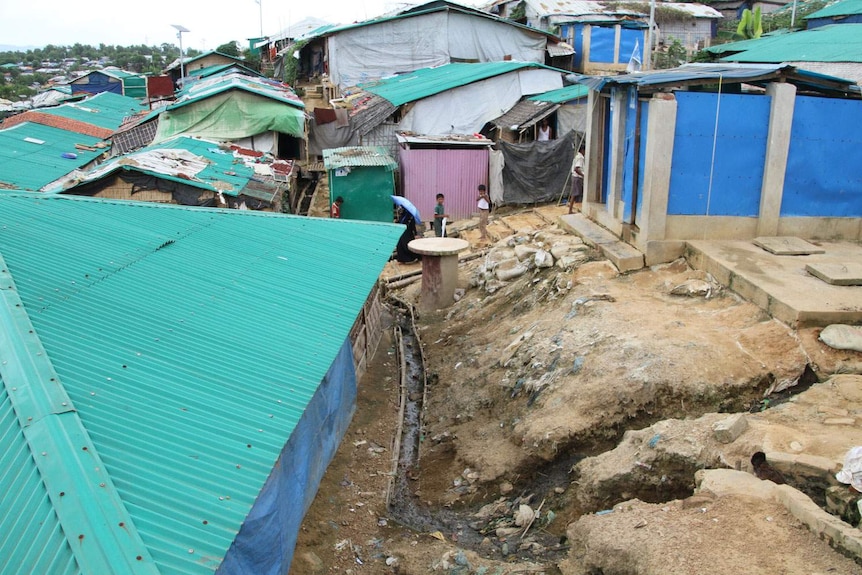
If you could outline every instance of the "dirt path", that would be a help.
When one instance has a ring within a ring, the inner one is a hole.
[[[291,573],[588,573],[569,548],[579,533],[597,549],[602,548],[585,519],[580,532],[569,527],[581,516],[638,496],[637,481],[608,483],[595,498],[578,498],[577,476],[569,472],[579,460],[611,452],[627,430],[642,429],[669,419],[694,420],[708,413],[746,413],[759,409],[766,390],[796,381],[809,364],[823,378],[839,366],[858,364],[858,353],[826,349],[811,331],[796,333],[680,262],[623,276],[589,249],[572,267],[536,268],[503,283],[492,277],[495,250],[551,249],[564,233],[552,224],[554,208],[498,216],[489,228],[499,241],[480,257],[461,265],[459,279],[465,295],[447,310],[418,316],[417,329],[424,346],[429,377],[420,464],[410,482],[419,502],[440,517],[439,531],[421,534],[394,524],[387,514],[385,496],[392,468],[398,377],[393,341],[385,338],[361,385],[356,416],[306,518]],[[703,447],[654,476],[646,492],[657,507],[639,506],[646,524],[660,524],[660,535],[649,529],[630,533],[629,539],[646,555],[679,537],[674,567],[659,571],[645,558],[642,571],[628,571],[608,561],[605,573],[698,573],[714,554],[740,555],[756,567],[748,573],[826,573],[832,564],[841,573],[861,572],[824,544],[810,541],[810,533],[769,503],[724,499],[709,508],[722,529],[696,531],[703,517],[670,503],[692,495],[696,466],[745,467],[750,449],[786,449],[811,429],[769,436],[754,419],[755,431],[709,460]],[[790,552],[804,549],[811,562],[785,560],[777,571],[759,564],[777,560],[774,547],[746,543],[751,522],[765,517],[773,517],[766,532]],[[843,428],[828,427],[820,433],[837,438],[803,446],[803,451],[838,460],[850,437]],[[420,284],[412,283],[397,290],[400,298],[416,302]],[[733,572],[740,563],[729,561],[715,573]],[[701,295],[673,295],[681,285]],[[460,235],[472,241],[475,231],[466,225]],[[618,538],[635,528],[622,521]]]

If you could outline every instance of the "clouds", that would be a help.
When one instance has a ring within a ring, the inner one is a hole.
[[[319,0],[315,2],[297,2],[293,0],[237,0],[151,0],[145,3],[102,0],[34,0],[30,1],[0,0],[0,23],[3,45],[30,46],[87,44],[94,45],[145,45],[178,44],[177,33],[172,24],[184,25],[190,32],[183,34],[183,47],[209,51],[233,39],[247,46],[247,39],[260,36],[262,21],[264,35],[273,35],[306,17],[313,16],[334,23],[347,23],[368,19],[404,5],[386,0]]]

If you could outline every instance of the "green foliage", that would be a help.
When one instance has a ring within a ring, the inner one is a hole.
[[[677,67],[686,62],[687,58],[687,53],[685,48],[679,39],[672,37],[672,42],[662,51],[657,51],[653,56],[653,69],[665,69]]]
[[[238,44],[235,40],[221,45],[214,50],[223,54],[239,58],[241,56]]]
[[[299,68],[299,60],[293,56],[294,53],[302,51],[301,50],[309,41],[302,41],[292,44],[284,59],[284,76],[282,80],[285,83],[292,86],[295,84]]]
[[[526,19],[526,2],[522,0],[522,1],[518,3],[509,16],[508,19],[514,21],[520,21]]]
[[[761,8],[758,5],[753,12],[749,9],[744,9],[734,37],[735,39],[740,40],[755,39],[761,37],[763,32]]]
[[[803,0],[797,2],[795,20],[793,15],[792,4],[770,13],[763,16],[763,27],[765,31],[770,32],[783,29],[790,30],[801,30],[806,28],[806,24],[805,17],[827,6],[831,0]]]

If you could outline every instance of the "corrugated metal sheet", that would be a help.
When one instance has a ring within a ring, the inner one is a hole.
[[[512,129],[519,129],[531,126],[543,118],[553,113],[559,106],[558,104],[550,103],[543,101],[538,101],[531,99],[527,99],[519,102],[507,112],[499,117],[491,121],[498,128],[507,130]]]
[[[220,192],[233,196],[238,196],[254,176],[254,169],[241,161],[231,152],[220,149],[217,142],[183,136],[179,136],[173,139],[145,148],[141,151],[117,157],[102,164],[92,170],[74,186],[65,189],[64,193],[75,193],[75,188],[86,185],[120,170],[134,171],[214,192]],[[186,151],[194,155],[192,159],[200,169],[195,171],[190,164],[184,161],[185,156],[174,155],[171,151]]]
[[[24,190],[37,191],[52,182],[89,163],[99,156],[104,150],[89,151],[76,149],[75,143],[94,146],[102,141],[97,138],[34,123],[26,122],[0,131],[0,187],[11,187]],[[63,153],[72,153],[78,155],[74,160],[62,157]]]
[[[529,97],[528,100],[534,101],[556,103],[560,104],[587,97],[589,92],[589,88],[581,84],[576,84]]]
[[[0,571],[4,575],[14,573],[38,573],[62,575],[76,575],[81,572],[69,547],[38,471],[32,454],[26,442],[5,387],[5,382],[0,382],[0,444],[2,448],[2,465],[0,469],[0,488],[4,496],[0,499]]]
[[[402,230],[400,226],[297,217],[232,210],[216,210],[57,196],[0,194],[0,251],[15,281],[18,294],[62,386],[105,468],[132,521],[122,527],[106,521],[106,528],[138,532],[161,573],[212,573],[224,556],[305,407],[344,342],[354,320]],[[2,437],[2,468],[10,469],[17,434]],[[25,555],[40,552],[45,539],[25,541],[34,548],[18,551]],[[13,499],[40,497],[33,484],[28,491],[13,492]],[[63,527],[67,536],[77,533],[75,525]],[[88,451],[64,455],[82,460]],[[45,547],[45,553],[59,555],[55,545]],[[89,473],[86,465],[70,474]],[[75,553],[89,553],[76,542]],[[58,444],[69,438],[52,437]]]
[[[829,18],[862,14],[862,0],[842,0],[808,15],[804,18],[808,19]]]
[[[739,52],[722,58],[722,61],[733,62],[755,62],[776,63],[793,61],[798,62],[862,62],[862,24],[833,24],[793,33],[766,37],[759,39],[732,44],[725,46],[723,51],[734,50],[741,47]]]
[[[750,83],[774,81],[782,78],[795,83],[800,83],[810,87],[817,87],[859,93],[859,86],[853,86],[846,80],[798,69],[786,64],[687,64],[676,68],[613,76],[584,76],[579,81],[593,90],[602,90],[609,86],[618,85],[633,85],[643,88],[671,87],[684,85],[717,83],[720,78],[723,82],[742,83]]]
[[[488,172],[489,152],[488,148],[478,149],[459,149],[419,149],[401,150],[399,157],[402,173],[402,184],[404,196],[414,204],[420,211],[423,221],[433,221],[436,193],[443,193],[445,197],[445,207],[452,220],[467,219],[477,212],[478,184],[488,184]]]
[[[394,170],[398,165],[383,146],[370,146],[368,147],[347,147],[327,149],[323,150],[324,167],[328,170],[350,167],[365,166],[375,166],[384,167],[390,170]]]
[[[52,114],[79,121],[103,128],[114,130],[120,127],[124,118],[146,110],[146,106],[138,99],[107,92],[102,92],[79,102],[63,104],[57,107],[42,109],[43,113]]]
[[[398,106],[443,92],[455,88],[493,77],[528,68],[553,68],[530,62],[502,61],[502,62],[466,63],[453,63],[433,68],[428,68],[371,83],[359,85],[362,89],[375,94]]]

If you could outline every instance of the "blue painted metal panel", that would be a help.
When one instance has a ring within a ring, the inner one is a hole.
[[[622,186],[622,200],[624,205],[623,214],[624,221],[631,222],[634,181],[634,163],[636,124],[637,91],[631,87],[627,91],[625,117],[623,177]]]
[[[591,28],[589,61],[596,63],[615,63],[615,54],[616,34],[614,28],[608,28],[593,26]]]
[[[703,215],[757,217],[759,213],[760,197],[765,159],[770,108],[770,96],[685,92],[676,92],[678,106],[668,202],[668,215]]]
[[[796,98],[791,136],[780,216],[858,217],[862,217],[862,132],[858,131],[862,123],[862,102],[855,100],[845,100],[805,97]]]

